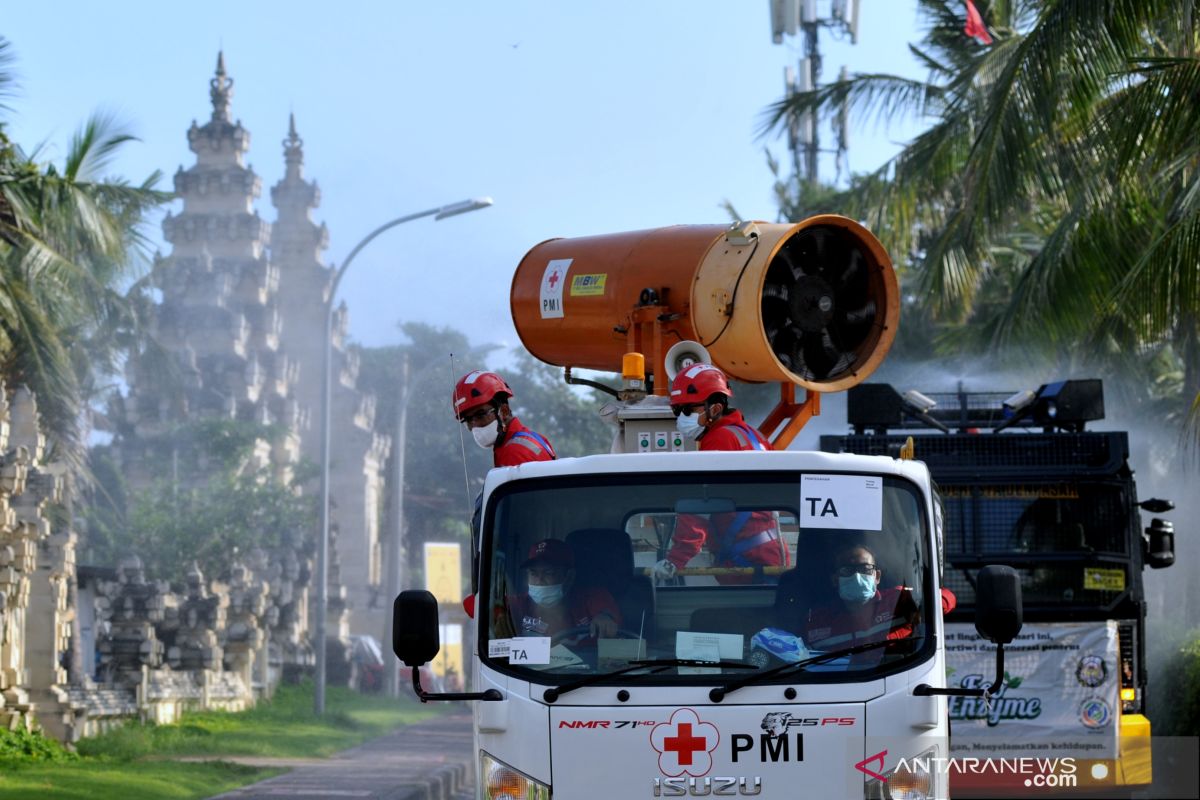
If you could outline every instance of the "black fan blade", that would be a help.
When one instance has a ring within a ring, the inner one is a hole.
[[[763,301],[769,300],[781,300],[785,302],[788,300],[790,294],[788,286],[782,284],[772,283],[765,283],[763,288],[762,297]]]
[[[789,362],[789,369],[797,375],[806,380],[811,380],[814,376],[812,372],[808,367],[805,360],[803,351],[799,340],[791,351]]]
[[[843,318],[846,323],[853,326],[859,326],[872,323],[875,318],[877,307],[874,301],[868,300],[864,305],[857,309],[850,310],[845,313]]]
[[[827,340],[828,334],[824,330],[821,335],[809,334],[804,337],[801,343],[805,361],[818,379],[827,377],[833,369],[837,362],[839,354]]]
[[[797,280],[806,274],[802,268],[792,256],[791,248],[785,246],[778,254],[776,258],[783,263],[790,273],[793,281]]]
[[[855,282],[859,280],[860,276],[865,275],[864,260],[861,251],[852,248],[847,265],[835,283],[835,287],[839,289],[843,289]]]

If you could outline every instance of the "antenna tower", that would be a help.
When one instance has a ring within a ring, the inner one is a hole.
[[[795,68],[787,66],[784,71],[785,92],[787,97],[819,88],[822,62],[819,44],[819,32],[825,27],[837,38],[849,37],[851,44],[857,43],[860,0],[829,0],[828,4],[812,0],[769,0],[773,43],[782,44],[787,36],[803,36],[803,54]],[[794,174],[798,182],[816,186],[819,181],[819,153],[825,152],[835,153],[837,175],[835,179],[848,172],[847,155],[848,146],[847,113],[843,106],[833,120],[833,130],[836,141],[835,149],[821,151],[817,118],[810,112],[790,119],[788,130],[788,146],[792,156]],[[838,79],[844,80],[848,73],[843,65]],[[820,11],[828,9],[828,14],[822,17]]]

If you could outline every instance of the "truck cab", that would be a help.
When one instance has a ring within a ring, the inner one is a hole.
[[[912,786],[911,798],[945,796],[945,775],[918,765],[948,755],[946,697],[913,692],[919,686],[945,686],[942,609],[939,543],[929,471],[917,462],[881,457],[837,456],[811,452],[602,455],[525,465],[489,472],[483,500],[473,687],[495,698],[474,705],[482,797],[740,796],[793,797],[799,784],[830,797],[888,797],[886,784]],[[669,579],[655,578],[653,567],[669,549],[672,530],[747,513],[776,522],[786,554],[783,566],[718,566],[718,555],[707,548]],[[848,610],[835,578],[837,554],[860,544],[872,553],[879,579],[871,617],[830,637],[829,624]],[[562,542],[572,555],[561,599],[567,617],[552,625],[529,598],[529,565],[547,541]],[[598,634],[591,626],[598,608],[617,609],[615,630]]]

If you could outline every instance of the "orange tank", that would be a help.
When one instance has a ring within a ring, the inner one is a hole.
[[[648,374],[667,375],[663,360],[670,346],[682,340],[696,340],[708,350],[714,363],[735,379],[754,382],[783,380],[816,391],[840,391],[865,379],[883,359],[895,335],[899,314],[899,296],[895,271],[883,247],[868,230],[846,217],[824,214],[793,224],[756,222],[721,225],[678,226],[599,236],[549,240],[531,248],[515,270],[510,297],[514,324],[526,349],[542,361],[559,366],[619,372],[625,352],[644,352]],[[654,387],[661,392],[666,381],[658,379]]]

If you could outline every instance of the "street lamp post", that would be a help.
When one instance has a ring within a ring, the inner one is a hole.
[[[398,594],[403,580],[404,494],[407,412],[409,396],[409,358],[406,352],[402,358],[401,382],[392,452],[393,466],[393,494],[394,528],[392,546],[388,549],[387,570],[388,591],[385,598],[386,614],[386,624],[381,641],[383,646],[385,690],[389,696],[399,696],[400,684],[399,659],[389,657],[389,644],[394,623],[392,599]]]
[[[328,598],[328,566],[330,523],[330,454],[332,387],[332,326],[334,303],[337,290],[344,275],[358,253],[382,233],[403,223],[430,216],[438,220],[491,206],[493,201],[487,197],[466,200],[393,219],[370,232],[354,247],[340,267],[335,271],[325,306],[322,407],[321,424],[321,471],[320,534],[318,546],[317,584],[316,677],[314,711],[319,715],[325,712],[327,622]]]
[[[393,520],[393,535],[391,545],[388,550],[387,567],[386,617],[382,640],[385,661],[384,680],[385,693],[391,696],[399,696],[402,688],[400,660],[388,657],[388,645],[391,641],[393,621],[393,605],[391,601],[398,595],[404,585],[404,562],[402,556],[404,538],[404,514],[405,461],[407,430],[407,411],[411,398],[410,383],[418,383],[442,363],[435,360],[427,362],[410,378],[410,360],[408,354],[404,352],[401,363],[401,384],[399,390],[392,450]],[[480,357],[501,345],[490,343],[485,345],[470,348],[463,355],[471,358]]]

